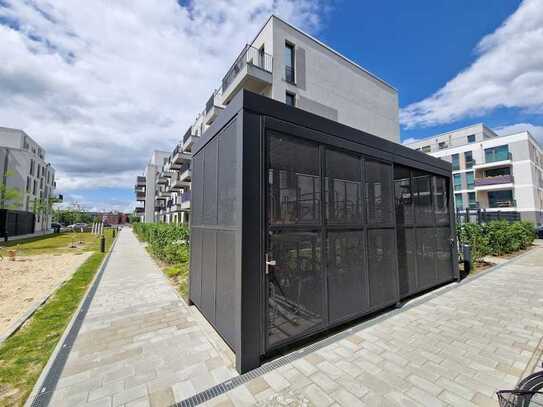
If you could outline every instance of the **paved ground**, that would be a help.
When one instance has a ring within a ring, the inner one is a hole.
[[[522,257],[476,279],[415,301],[419,303],[371,326],[360,325],[331,344],[208,401],[209,406],[247,405],[276,406],[443,406],[498,406],[494,398],[495,390],[514,386],[532,363],[543,334],[543,246]],[[123,230],[63,373],[51,405],[118,406],[168,406],[236,375],[232,367],[232,355],[198,312],[183,303],[129,230]]]
[[[123,229],[75,343],[52,399],[50,406],[166,406],[236,375],[233,365],[233,355],[197,311],[191,309],[180,300],[175,291],[129,229]]]
[[[543,248],[538,247],[525,256],[473,280],[374,325],[356,332],[295,362],[279,368],[210,401],[209,406],[248,405],[299,406],[354,406],[358,405],[379,406],[498,406],[494,395],[497,389],[508,389],[515,385],[531,363],[543,334]]]

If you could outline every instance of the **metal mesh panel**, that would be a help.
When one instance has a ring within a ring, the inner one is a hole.
[[[268,183],[270,201],[268,207],[270,214],[267,219],[273,224],[320,224],[320,191],[319,160],[318,147],[313,144],[292,139],[285,136],[271,135],[268,139],[269,158]]]
[[[366,301],[363,297],[366,278],[366,274],[364,258],[364,240],[362,231],[337,231],[339,232],[328,232],[327,244],[328,250],[327,254],[328,260],[327,266],[328,284],[328,293],[329,315],[332,322],[342,319],[350,314],[364,311]]]
[[[201,271],[202,285],[202,291],[201,306],[205,314],[211,321],[215,321],[215,306],[216,284],[216,231],[212,230],[205,230],[201,232],[203,236],[202,255],[202,267]]]
[[[394,258],[396,254],[394,243],[394,230],[390,229],[384,230],[368,230],[368,263],[370,298],[370,304],[373,307],[388,303],[393,302],[397,299],[397,282]]]
[[[271,346],[302,334],[321,324],[323,320],[323,279],[321,263],[321,240],[319,234],[308,232],[287,232],[285,233],[275,233],[271,236],[270,247],[272,256],[276,261],[276,266],[271,267],[268,276],[268,345]]]
[[[400,227],[397,231],[398,268],[399,276],[399,287],[401,296],[405,296],[413,292],[416,288],[417,283],[416,276],[416,245],[415,230],[412,228],[406,228]]]
[[[216,296],[216,313],[215,322],[217,327],[230,346],[234,347],[235,329],[235,313],[233,312],[235,304],[236,259],[236,251],[232,249],[236,247],[236,236],[235,232],[225,231],[221,231],[217,233],[217,273]]]
[[[193,181],[191,185],[191,220],[193,225],[199,225],[202,223],[203,215],[203,184],[202,180],[204,175],[203,166],[203,158],[204,154],[203,151],[193,157],[191,165],[192,165],[192,177]]]
[[[190,278],[190,297],[193,302],[199,305],[201,304],[201,288],[202,282],[201,278],[202,262],[202,229],[192,228],[191,231],[191,255]]]
[[[432,201],[431,186],[431,175],[418,175],[413,178],[414,194],[414,200],[416,221],[417,225],[434,225],[434,217]]]
[[[367,220],[369,225],[381,225],[393,223],[393,209],[392,204],[393,200],[392,189],[392,166],[378,161],[368,160],[366,163],[366,188],[367,210]]]
[[[437,277],[440,282],[446,281],[453,278],[452,263],[452,257],[450,239],[451,233],[449,227],[436,228],[436,234],[435,238],[436,244],[436,265]]]
[[[446,178],[438,176],[433,176],[434,186],[433,190],[434,196],[434,202],[436,225],[449,225],[450,221],[449,204],[448,200],[449,198],[447,188],[447,184],[448,182]]]
[[[421,228],[416,230],[417,252],[417,268],[418,286],[423,288],[435,283],[436,281],[436,276],[434,259],[435,249],[435,234],[433,228]]]
[[[361,161],[359,157],[331,150],[326,150],[326,175],[325,186],[326,214],[328,223],[345,224],[360,224],[362,220],[361,193]]]

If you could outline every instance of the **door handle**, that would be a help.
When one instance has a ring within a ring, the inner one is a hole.
[[[275,260],[269,260],[271,261],[266,261],[266,264],[269,266],[276,266],[277,264]]]
[[[265,263],[266,267],[265,268],[265,275],[269,274],[270,269],[269,271],[270,266],[272,267],[277,265],[276,260],[271,260],[269,254],[266,254],[266,259]]]

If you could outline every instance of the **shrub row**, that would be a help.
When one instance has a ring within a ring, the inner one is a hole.
[[[522,221],[510,223],[506,221],[494,221],[484,224],[477,224],[469,223],[457,225],[457,234],[460,244],[470,244],[472,251],[472,256],[474,261],[480,261],[484,256],[491,255],[500,256],[509,253],[528,248],[532,243],[535,238],[535,231],[534,224],[530,222]]]
[[[148,247],[150,251],[154,256],[163,261],[172,264],[186,263],[189,259],[188,245],[189,243],[189,230],[185,225],[154,223],[137,223],[133,225],[133,229],[139,239],[148,242]]]

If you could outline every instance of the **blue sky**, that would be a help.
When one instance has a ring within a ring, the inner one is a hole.
[[[402,141],[428,136],[481,121],[503,133],[528,129],[543,143],[543,0],[419,0],[415,1],[281,0],[177,0],[114,2],[106,0],[0,0],[0,54],[4,57],[0,69],[0,126],[22,128],[47,148],[47,157],[57,169],[58,192],[64,194],[67,205],[74,201],[91,210],[129,210],[134,207],[133,183],[154,149],[171,150],[201,109],[238,52],[242,44],[250,40],[272,12],[313,35],[393,85],[399,90]]]

